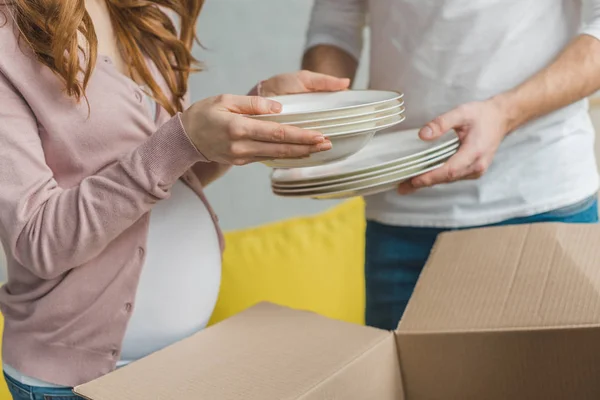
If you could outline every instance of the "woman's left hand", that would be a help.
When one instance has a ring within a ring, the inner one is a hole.
[[[327,75],[304,70],[299,72],[277,75],[262,82],[258,88],[258,95],[268,97],[281,95],[302,93],[311,92],[328,92],[339,91],[348,89],[351,81],[347,78],[339,78]]]

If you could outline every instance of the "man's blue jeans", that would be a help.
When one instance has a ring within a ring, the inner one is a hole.
[[[367,325],[389,330],[396,329],[438,234],[447,230],[443,229],[389,226],[373,221],[368,221],[366,233],[366,261],[365,268],[366,290],[366,308],[365,319]],[[553,211],[529,217],[512,219],[493,225],[508,225],[547,222],[580,223],[598,223],[598,211],[597,196],[593,196],[579,203]]]

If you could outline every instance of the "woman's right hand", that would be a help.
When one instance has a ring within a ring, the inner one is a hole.
[[[252,96],[221,95],[196,102],[182,114],[182,122],[189,137],[200,153],[210,161],[226,164],[239,165],[279,158],[300,158],[308,156],[312,153],[329,150],[332,144],[319,132],[312,131],[268,121],[260,121],[246,117],[240,114],[260,115],[281,112],[281,104],[263,97]]]

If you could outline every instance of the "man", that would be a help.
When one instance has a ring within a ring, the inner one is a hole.
[[[420,138],[431,142],[450,129],[456,130],[462,143],[459,151],[443,167],[401,184],[397,190],[366,198],[368,220],[366,238],[366,321],[368,325],[389,329],[396,328],[437,235],[442,231],[489,225],[527,223],[551,221],[589,223],[598,222],[597,202],[598,176],[594,153],[594,133],[585,98],[600,88],[600,0],[594,0],[590,22],[581,29],[581,0],[315,0],[303,64],[305,69],[353,78],[362,47],[362,31],[367,15],[371,33],[370,88],[405,92],[406,118],[401,129],[420,128]]]

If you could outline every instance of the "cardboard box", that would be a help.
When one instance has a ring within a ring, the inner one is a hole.
[[[76,393],[93,400],[201,399],[206,400],[354,399],[399,400],[529,400],[600,399],[600,226],[584,225],[539,224],[528,226],[490,228],[444,234],[437,241],[398,330],[391,332],[335,321],[308,312],[292,310],[269,304],[260,304],[234,317],[129,366],[75,389]]]

